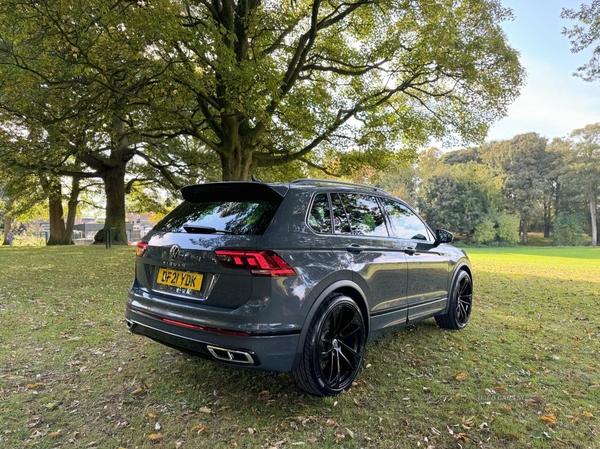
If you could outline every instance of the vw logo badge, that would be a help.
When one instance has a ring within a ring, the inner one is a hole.
[[[169,253],[169,258],[172,260],[176,260],[179,256],[180,251],[180,247],[177,245],[173,245],[170,250]]]

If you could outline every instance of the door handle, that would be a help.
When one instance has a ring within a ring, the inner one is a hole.
[[[353,243],[346,248],[347,251],[351,253],[359,253],[363,251],[363,247],[360,246],[360,245]]]
[[[416,249],[412,247],[406,247],[404,250],[405,253],[409,255],[414,255],[416,253]]]

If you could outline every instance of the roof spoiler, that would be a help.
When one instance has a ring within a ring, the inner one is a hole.
[[[219,182],[191,185],[186,186],[181,189],[182,197],[187,201],[193,203],[220,201],[240,201],[257,200],[280,201],[290,188],[282,185],[274,185],[258,182],[236,181],[227,181],[225,182]]]

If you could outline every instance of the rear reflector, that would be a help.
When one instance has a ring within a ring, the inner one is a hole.
[[[232,250],[215,250],[216,257],[224,267],[231,268],[248,269],[254,276],[295,276],[296,274],[293,268],[278,255],[271,251],[254,251]]]
[[[208,332],[226,335],[245,337],[250,337],[250,333],[238,331],[233,331],[215,328],[208,327],[192,324],[166,318],[162,318],[162,321],[166,323],[175,325],[191,329]]]

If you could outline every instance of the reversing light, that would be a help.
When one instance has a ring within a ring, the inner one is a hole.
[[[260,276],[294,276],[296,273],[293,268],[278,255],[271,251],[255,251],[233,250],[216,250],[215,253],[222,266],[230,268],[248,269],[253,275]]]
[[[136,256],[138,257],[142,257],[145,253],[148,248],[148,243],[142,242],[141,241],[137,243],[136,252]]]

